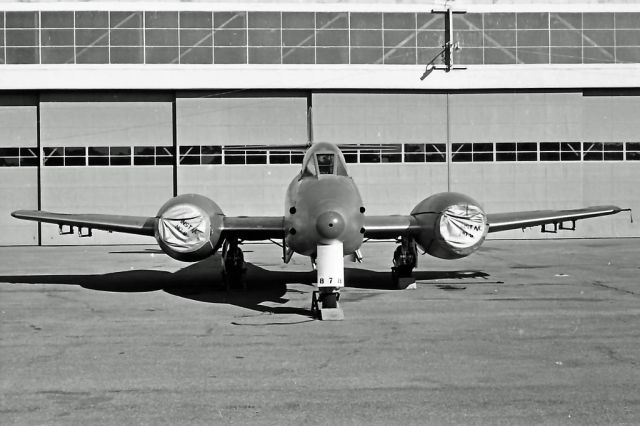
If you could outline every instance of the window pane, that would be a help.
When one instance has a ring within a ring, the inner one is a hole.
[[[24,157],[20,158],[20,166],[38,166],[38,158],[30,157]]]
[[[350,29],[382,29],[382,13],[359,13],[355,12],[350,14]]]
[[[131,153],[131,148],[129,147],[110,147],[110,155],[116,155],[120,156],[124,155],[129,156]]]
[[[518,152],[517,155],[517,161],[537,161],[537,152]]]
[[[412,13],[384,13],[384,29],[408,29],[412,30],[416,28],[416,15]]]
[[[187,155],[189,156],[184,156],[180,157],[180,161],[179,162],[180,164],[191,165],[196,165],[200,164],[200,157],[196,155]]]
[[[246,28],[246,12],[214,12],[214,28],[225,28],[242,29]]]
[[[112,29],[117,28],[142,28],[142,12],[110,12],[110,25]]]
[[[111,156],[110,159],[110,165],[115,166],[126,166],[131,165],[131,158],[128,156]]]
[[[316,27],[318,30],[329,29],[344,29],[348,28],[348,14],[345,12],[340,12],[336,13],[330,12],[317,12],[316,15]]]
[[[560,153],[558,152],[540,152],[540,161],[559,161],[560,159]]]
[[[212,17],[211,12],[201,12],[181,11],[180,14],[180,28],[212,28]]]
[[[371,153],[361,152],[360,155],[360,163],[380,163],[381,161],[381,157],[379,153]]]
[[[19,155],[19,148],[0,148],[0,156],[3,157],[18,157]]]
[[[269,162],[272,164],[289,164],[290,162],[290,154],[288,153],[270,153],[269,156]]]
[[[107,46],[109,38],[107,29],[77,29],[75,33],[76,43],[77,46]]]
[[[178,16],[177,12],[145,12],[145,28],[178,28]]]
[[[441,154],[426,154],[426,161],[429,162],[445,162],[446,160],[446,156],[443,151],[443,153]]]
[[[88,155],[91,156],[108,156],[109,152],[109,147],[89,147],[88,150]]]
[[[134,156],[134,165],[154,165],[154,157],[152,156],[146,157],[138,156]]]
[[[605,151],[604,154],[604,160],[609,161],[619,161],[623,160],[623,154],[622,152],[612,151]]]
[[[516,144],[514,143],[496,143],[496,151],[501,151],[512,152],[516,150]]]
[[[540,145],[540,151],[559,151],[560,147],[560,143],[545,142],[541,142]]]
[[[315,29],[315,14],[312,12],[284,12],[282,15],[282,24],[283,28],[290,28],[311,29]]]
[[[85,166],[86,162],[85,157],[65,157],[64,161],[64,165],[67,166]]]
[[[223,149],[219,146],[201,146],[201,151],[203,155],[207,154],[208,155],[217,154],[221,154],[222,150]]]
[[[88,165],[91,166],[108,166],[109,164],[109,158],[108,156],[102,157],[91,157],[91,155],[88,159]]]
[[[519,143],[518,142],[517,147],[518,152],[523,151],[537,151],[537,143]]]
[[[281,21],[280,12],[248,12],[248,28],[281,28]]]
[[[53,12],[41,11],[42,27],[45,28],[73,28],[74,24],[74,19],[73,12]]]
[[[38,12],[30,11],[28,12],[6,12],[5,15],[6,24],[5,28],[38,28]]]
[[[222,156],[220,155],[202,155],[201,160],[201,164],[221,164],[222,160]]]
[[[76,50],[76,63],[97,64],[105,64],[109,62],[109,51],[108,47],[88,47],[82,48],[78,47]]]
[[[75,28],[108,28],[108,12],[104,11],[75,11]]]
[[[266,155],[266,151],[252,151],[247,153],[246,158],[246,163],[249,164],[266,164],[266,159],[267,159]]]
[[[384,163],[397,163],[402,161],[402,155],[399,153],[382,153],[381,156],[381,162]]]
[[[493,152],[493,144],[491,143],[474,143],[473,146],[473,151],[476,152]]]
[[[454,143],[452,146],[452,151],[454,154],[468,152],[472,152],[472,145],[468,143],[460,144],[462,143]]]
[[[487,152],[475,153],[474,151],[473,157],[473,161],[476,162],[489,162],[493,161],[493,153],[485,153]]]
[[[64,150],[64,155],[67,156],[84,156],[85,154],[85,147],[65,147]]]
[[[497,152],[496,155],[496,161],[516,161],[516,153],[514,152]]]

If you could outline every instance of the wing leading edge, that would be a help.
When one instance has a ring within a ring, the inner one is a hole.
[[[153,217],[114,215],[94,214],[67,214],[28,210],[20,210],[12,213],[11,215],[16,218],[41,222],[70,226],[102,230],[112,232],[118,232],[141,235],[154,236],[157,218]]]
[[[619,207],[611,205],[595,206],[578,209],[566,210],[545,210],[502,213],[488,214],[487,219],[489,226],[489,233],[515,229],[522,229],[535,226],[549,224],[560,224],[563,222],[574,222],[578,220],[583,219],[614,214],[624,211],[630,211],[630,209],[623,209]]]

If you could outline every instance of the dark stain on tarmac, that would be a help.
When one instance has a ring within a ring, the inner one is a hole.
[[[453,290],[465,290],[466,288],[466,286],[459,286],[444,284],[438,284],[440,285],[436,285],[436,287],[442,290],[450,291]]]
[[[50,284],[73,285],[96,291],[129,293],[161,291],[180,297],[205,303],[234,305],[263,313],[282,314],[295,314],[311,318],[309,309],[283,306],[272,307],[263,305],[264,301],[283,305],[289,300],[284,297],[288,291],[302,293],[299,289],[287,289],[287,284],[294,283],[309,285],[311,292],[316,278],[316,271],[301,272],[297,271],[267,270],[247,262],[247,273],[246,278],[247,292],[237,287],[227,291],[221,277],[221,264],[219,254],[174,272],[151,270],[129,270],[103,274],[0,276],[0,282],[27,284]],[[345,268],[345,280],[350,288],[378,290],[394,290],[390,273],[357,268]],[[414,271],[414,276],[417,281],[428,281],[446,279],[456,279],[487,278],[489,274],[479,271]],[[467,288],[448,284],[437,284],[443,290],[458,290]],[[367,298],[375,296],[379,293],[372,293],[360,296]]]

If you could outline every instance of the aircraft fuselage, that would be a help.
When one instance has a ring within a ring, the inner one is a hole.
[[[352,178],[347,175],[343,156],[338,148],[331,144],[317,143],[307,151],[301,172],[293,179],[288,188],[285,203],[286,245],[300,255],[315,256],[318,245],[331,244],[332,241],[342,241],[344,254],[351,254],[363,244],[364,209],[361,196]],[[333,160],[332,169],[323,169],[320,158],[328,155]]]

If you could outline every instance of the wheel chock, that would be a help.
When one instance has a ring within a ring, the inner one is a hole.
[[[413,290],[417,289],[416,281],[414,277],[398,277],[397,280],[397,288],[401,290]]]
[[[344,314],[342,308],[338,307],[336,308],[320,308],[318,311],[319,315],[318,316],[320,320],[327,321],[340,321],[344,320]]]

